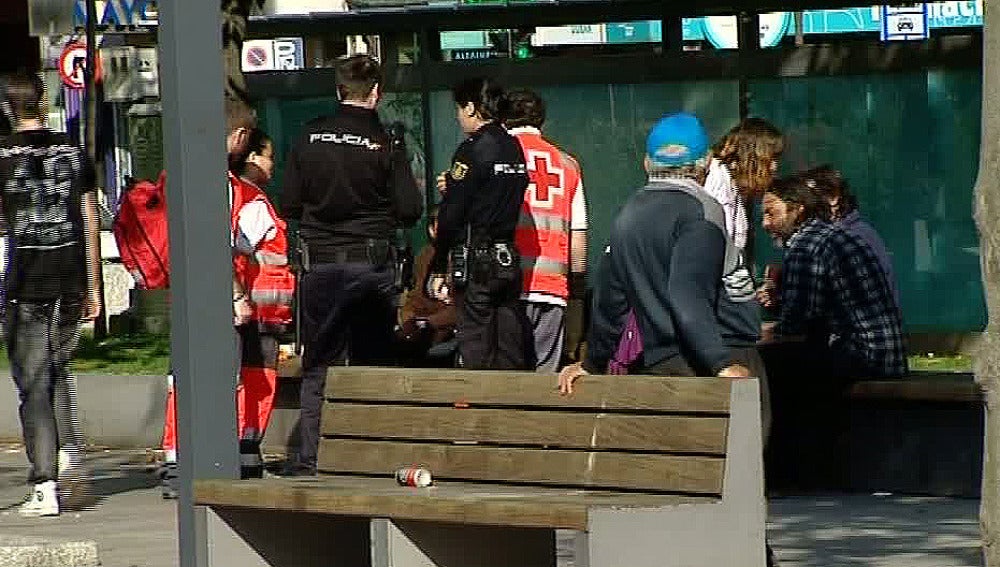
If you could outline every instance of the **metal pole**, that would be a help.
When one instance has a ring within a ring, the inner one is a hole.
[[[103,159],[98,153],[96,133],[97,125],[98,92],[96,87],[97,53],[96,28],[97,20],[95,0],[86,0],[86,63],[84,75],[85,79],[85,145],[89,159],[95,168],[97,186],[103,191],[106,186],[104,178]],[[94,333],[95,339],[100,340],[107,336],[107,324],[104,294],[103,271],[102,261],[97,265],[101,308],[100,313],[94,324]]]
[[[433,137],[429,79],[430,81],[430,66],[433,48],[430,29],[421,29],[417,37],[418,47],[419,67],[421,91],[421,112],[422,116],[425,176],[425,191],[426,211],[430,212],[437,201],[436,196],[437,192],[436,185],[437,172],[434,167],[434,158]]]
[[[749,106],[751,95],[749,88],[749,71],[760,48],[760,24],[759,15],[755,13],[740,13],[738,17],[738,39],[739,91],[739,112],[740,120],[746,119],[749,115]]]
[[[163,112],[164,150],[169,187],[168,200],[172,278],[172,319],[171,354],[177,389],[179,469],[181,483],[178,521],[181,567],[205,567],[206,556],[205,530],[196,528],[196,516],[192,501],[194,479],[237,478],[239,469],[234,398],[236,369],[235,342],[231,301],[231,252],[229,246],[229,206],[226,187],[223,112],[223,62],[220,54],[222,21],[219,3],[202,0],[172,0],[160,4],[159,41]]]
[[[760,23],[759,14],[753,13],[741,13],[738,18],[739,109],[739,116],[741,121],[749,117],[752,94],[750,89],[749,78],[750,71],[760,50]],[[756,223],[750,223],[750,232],[745,249],[746,260],[749,265],[754,265],[756,256],[755,241]],[[752,200],[746,203],[748,218],[755,218],[755,204]]]

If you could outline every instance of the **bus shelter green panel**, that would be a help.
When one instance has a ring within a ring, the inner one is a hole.
[[[275,170],[271,185],[265,190],[276,206],[280,208],[281,185],[288,152],[301,134],[305,125],[318,116],[333,114],[336,110],[337,100],[335,94],[329,97],[301,99],[297,98],[271,98],[257,103],[258,124],[272,139],[274,144]]]
[[[582,167],[590,229],[590,263],[594,268],[607,240],[611,224],[620,207],[636,189],[644,185],[643,157],[645,153],[645,137],[652,125],[665,114],[683,110],[697,113],[714,140],[738,122],[738,85],[737,81],[695,82],[691,81],[650,84],[619,84],[575,85],[535,88],[547,104],[546,136],[578,159]],[[456,109],[450,92],[436,92],[432,97],[431,111],[434,136],[434,171],[443,171],[450,166],[452,154],[463,138],[456,121]]]
[[[979,264],[978,238],[972,215],[974,186],[977,170],[980,130],[981,74],[976,70],[933,70],[919,73],[761,80],[750,83],[751,114],[771,120],[787,134],[788,146],[782,168],[784,173],[827,163],[841,170],[859,199],[862,212],[880,232],[894,259],[906,328],[912,332],[958,332],[982,330],[987,320]],[[758,263],[776,261],[779,256],[761,230],[757,234]]]

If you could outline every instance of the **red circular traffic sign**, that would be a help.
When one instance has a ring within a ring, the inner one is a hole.
[[[73,42],[66,45],[60,56],[59,63],[59,72],[64,84],[70,88],[81,89],[85,88],[86,84],[85,72],[87,59],[86,44],[78,42]],[[99,81],[101,77],[101,67],[100,58],[97,56],[96,61],[95,79]]]

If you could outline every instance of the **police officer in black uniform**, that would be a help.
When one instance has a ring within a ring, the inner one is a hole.
[[[492,80],[479,78],[462,82],[453,89],[458,122],[468,137],[456,150],[452,165],[439,184],[444,196],[439,209],[435,259],[439,271],[447,267],[458,314],[459,353],[464,367],[483,369],[534,369],[534,356],[524,304],[520,299],[521,287],[520,260],[513,245],[514,234],[526,188],[529,182],[522,150],[518,142],[500,125],[505,101],[502,88]]]
[[[329,364],[385,364],[393,342],[396,295],[393,237],[398,226],[411,227],[422,216],[423,200],[411,171],[404,146],[390,138],[375,112],[379,100],[381,72],[378,62],[365,54],[340,59],[336,69],[339,106],[335,115],[321,117],[310,122],[288,156],[281,204],[285,218],[299,223],[303,270],[300,285],[303,354],[301,396],[301,451],[291,473],[312,475],[315,471],[323,388]]]

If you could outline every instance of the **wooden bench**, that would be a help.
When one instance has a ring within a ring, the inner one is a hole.
[[[915,372],[903,379],[879,380],[862,380],[853,384],[847,393],[848,398],[855,400],[885,400],[919,402],[936,402],[980,404],[984,402],[983,394],[971,373],[961,372]]]
[[[875,491],[979,498],[983,471],[984,395],[970,372],[914,372],[904,379],[859,381],[847,391],[847,430],[848,452],[842,459],[848,464],[846,490],[870,493]]]
[[[327,382],[318,477],[251,480],[198,480],[195,486],[195,501],[209,566],[296,565],[448,566],[555,566],[557,529],[570,542],[575,565],[597,567],[692,566],[761,567],[765,562],[765,511],[758,381],[708,378],[586,377],[571,398],[557,394],[553,377],[526,373],[374,368],[332,368]],[[426,488],[400,487],[393,478],[396,468],[420,464],[433,472],[434,486]]]

